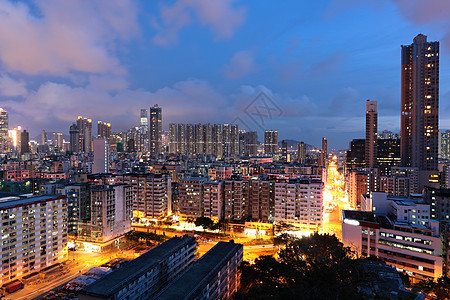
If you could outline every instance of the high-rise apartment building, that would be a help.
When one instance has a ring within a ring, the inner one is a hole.
[[[278,152],[278,131],[276,130],[267,130],[265,131],[264,142],[264,152],[265,154],[276,153]]]
[[[274,203],[275,211],[275,222],[282,222],[294,225],[300,230],[313,232],[318,231],[322,224],[322,216],[323,182],[320,180],[314,180],[303,178],[298,178],[296,179],[292,179],[287,182],[279,182],[275,183]]]
[[[196,147],[195,140],[194,125],[192,124],[187,124],[186,127],[186,153],[189,154],[194,154],[195,152],[195,145]]]
[[[100,139],[95,139],[93,142],[93,149],[94,159],[92,168],[92,172],[93,174],[102,173],[108,173],[109,171],[109,145],[106,139],[102,138],[98,138]]]
[[[248,204],[249,191],[248,187],[249,183],[247,180],[240,180],[226,180],[224,183],[224,215],[225,219],[230,220],[243,220],[247,217],[248,213]]]
[[[178,152],[178,145],[177,143],[178,139],[177,128],[177,124],[173,123],[170,123],[169,126],[169,153],[170,153],[174,154]]]
[[[348,172],[346,181],[347,185],[348,201],[352,209],[359,210],[361,209],[361,195],[368,193],[368,175],[366,172],[355,170]]]
[[[230,154],[235,155],[239,155],[239,128],[238,124],[231,124],[230,129]]]
[[[162,110],[156,103],[154,106],[150,108],[150,152],[155,155],[160,153],[162,149]]]
[[[298,163],[303,164],[306,162],[306,146],[304,142],[302,140],[298,145]]]
[[[132,190],[130,185],[117,184],[115,185],[98,185],[91,187],[91,217],[90,221],[84,222],[79,222],[77,239],[81,241],[97,242],[101,245],[122,235],[131,230],[131,226],[133,197]]]
[[[72,124],[70,127],[69,131],[70,139],[70,151],[72,151],[74,153],[78,152],[80,148],[79,145],[79,140],[80,142],[79,135],[79,130],[76,124]],[[44,130],[43,133],[44,135]]]
[[[184,124],[178,124],[177,137],[177,141],[178,153],[181,154],[186,154],[186,125]]]
[[[3,151],[7,151],[9,148],[9,138],[8,131],[9,127],[8,122],[8,115],[7,111],[2,108],[0,108],[0,152]]]
[[[46,132],[44,131],[46,130],[42,130],[41,137],[41,145],[46,145],[47,143],[47,139],[48,137]]]
[[[90,119],[84,118],[80,115],[77,120],[77,127],[79,131],[79,150],[76,152],[83,152],[87,153],[92,152],[92,120]]]
[[[194,177],[183,179],[179,180],[179,210],[180,216],[187,218],[197,218],[203,216],[204,203],[203,202],[203,185],[207,182],[206,178]]]
[[[203,185],[203,195],[204,217],[210,217],[213,221],[217,222],[223,219],[224,209],[224,181],[217,181],[215,182],[208,182]]]
[[[30,153],[29,140],[29,132],[28,132],[25,130],[23,130],[20,134],[20,152],[21,154]]]
[[[440,143],[439,154],[439,158],[450,160],[450,130],[448,130],[444,132],[440,132]]]
[[[327,141],[326,137],[323,137],[322,140],[322,148],[320,152],[319,158],[318,165],[323,167],[327,167],[328,161],[328,154],[327,145]]]
[[[215,155],[217,159],[221,159],[223,156],[223,142],[222,129],[222,125],[220,124],[214,124],[212,136],[213,144],[213,154]]]
[[[64,143],[63,134],[61,133],[53,132],[52,135],[52,143],[55,148],[60,152],[64,150]]]
[[[206,154],[213,154],[213,125],[209,123],[208,123],[204,125],[204,150]]]
[[[133,216],[140,218],[158,219],[166,216],[170,207],[171,195],[171,176],[156,174],[126,174],[122,175],[118,175],[119,183],[128,184],[132,186],[133,196],[134,200],[133,205]]]
[[[281,145],[281,152],[282,156],[281,157],[283,162],[288,162],[288,147],[287,142],[286,140],[282,140]]]
[[[224,157],[228,157],[231,153],[231,125],[229,124],[223,124],[222,130],[223,146],[223,155]]]
[[[375,168],[377,163],[377,126],[378,122],[377,117],[378,119],[377,108],[377,101],[373,101],[367,100],[366,103],[366,128],[365,151],[365,163],[367,168]]]
[[[111,124],[106,122],[98,121],[98,126],[97,137],[100,138],[109,139],[111,135]]]
[[[141,109],[140,112],[140,130],[141,134],[148,134],[149,127],[148,124],[148,113],[147,109]]]
[[[205,135],[204,128],[205,126],[201,124],[196,124],[195,127],[195,153],[204,153],[205,151]]]
[[[346,172],[350,171],[351,170],[357,170],[365,167],[365,139],[354,139],[350,142],[350,146],[349,149],[346,153]]]
[[[421,170],[437,170],[438,160],[438,135],[439,107],[439,42],[427,42],[427,36],[420,34],[414,38],[412,45],[402,46],[401,77],[401,150],[402,166],[418,167]]]
[[[244,155],[247,156],[256,156],[257,154],[258,140],[257,132],[255,131],[251,131],[249,132],[245,132],[243,133],[244,145]]]

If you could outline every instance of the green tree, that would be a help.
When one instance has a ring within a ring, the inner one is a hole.
[[[204,228],[205,229],[211,229],[214,224],[214,223],[210,218],[206,217],[200,217],[196,219],[195,222],[194,222],[196,226],[200,226]]]
[[[264,256],[257,259],[253,265],[247,264],[242,265],[241,287],[235,299],[352,299],[358,294],[357,286],[372,279],[364,273],[360,260],[355,260],[353,252],[342,244],[334,235],[321,235],[316,233],[308,237],[298,238],[290,236],[279,236],[279,242],[285,244],[285,248],[279,251],[277,260],[269,256]]]

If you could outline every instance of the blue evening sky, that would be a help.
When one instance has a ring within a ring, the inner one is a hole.
[[[387,129],[398,133],[400,124],[400,45],[412,43],[412,39],[419,33],[427,34],[429,41],[440,41],[440,128],[450,128],[450,18],[450,0],[410,0],[260,1],[216,0],[138,1],[111,0],[25,1],[2,0],[0,4],[0,106],[9,112],[11,128],[20,125],[30,131],[32,136],[39,134],[42,129],[67,133],[70,125],[79,115],[112,123],[113,131],[125,130],[138,125],[140,109],[159,104],[163,110],[163,128],[167,129],[169,123],[239,123],[242,129],[257,130],[261,142],[264,129],[278,129],[280,139],[293,139],[319,146],[322,136],[328,137],[330,148],[347,148],[351,138],[364,138],[365,100],[378,100],[379,131]],[[260,91],[268,97],[262,106]],[[267,117],[255,116],[255,111]]]

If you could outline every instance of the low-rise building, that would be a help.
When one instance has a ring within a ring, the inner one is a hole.
[[[430,206],[419,199],[413,199],[398,197],[387,197],[381,193],[376,193],[376,197],[372,197],[370,203],[371,207],[366,211],[343,211],[342,222],[342,238],[344,245],[352,248],[358,255],[367,256],[375,256],[396,267],[399,271],[403,271],[415,279],[423,280],[436,279],[442,275],[443,260],[441,254],[441,240],[439,234],[439,222],[430,219]]]
[[[243,260],[243,245],[232,242],[221,242],[217,244],[197,261],[178,278],[162,290],[155,298],[159,300],[186,299],[231,299],[239,285],[240,277],[240,273],[238,269]]]
[[[81,291],[79,296],[79,300],[107,299],[153,299],[154,295],[185,270],[190,265],[194,262],[197,243],[193,237],[183,236],[185,237],[174,237],[156,247],[137,258],[125,264],[118,269],[93,283]]]

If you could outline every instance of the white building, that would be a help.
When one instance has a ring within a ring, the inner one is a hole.
[[[323,182],[319,180],[312,180],[304,178],[300,178],[296,179],[292,179],[287,182],[281,182],[275,183],[275,223],[282,222],[297,226],[300,230],[311,231],[318,231],[322,224],[322,213],[323,191]]]
[[[78,226],[78,231],[77,240],[81,242],[92,242],[97,244],[94,250],[98,250],[109,245],[108,243],[123,235],[131,229],[132,208],[133,196],[131,186],[127,185],[118,184],[116,185],[99,185],[91,188],[91,217],[89,222],[80,222]],[[85,247],[90,246],[85,243]]]
[[[423,202],[418,199],[411,199],[404,197],[388,197],[383,193],[373,193],[369,196],[362,197],[367,200],[367,211],[343,211],[342,224],[342,238],[344,245],[352,248],[358,255],[367,256],[376,256],[416,279],[436,279],[442,275],[443,260],[441,256],[441,240],[439,234],[439,222],[430,219],[430,205]]]
[[[109,147],[108,142],[104,139],[94,139],[93,142],[94,162],[93,160],[92,172],[93,174],[102,173],[108,173],[109,171]]]
[[[2,224],[1,229],[1,249],[0,253],[2,261],[0,265],[0,284],[3,284],[26,275],[63,261],[67,260],[67,243],[68,239],[67,234],[67,200],[66,196],[47,195],[31,196],[27,195],[4,197],[0,196],[0,215]]]

